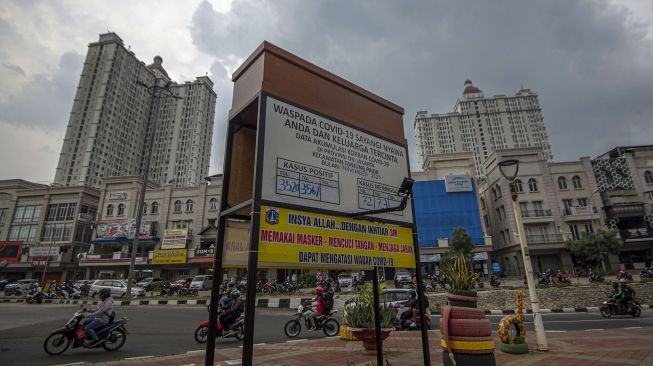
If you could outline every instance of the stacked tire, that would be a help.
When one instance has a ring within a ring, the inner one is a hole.
[[[490,322],[485,316],[484,310],[477,308],[477,293],[473,291],[467,291],[449,290],[446,295],[447,299],[447,305],[443,306],[441,313],[440,327],[441,337],[441,346],[443,350],[443,362],[445,366],[454,365],[451,358],[455,359],[457,366],[496,366],[494,351],[495,347]]]

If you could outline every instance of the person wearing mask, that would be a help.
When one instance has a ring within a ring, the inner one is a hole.
[[[240,316],[244,310],[244,304],[241,298],[241,293],[237,290],[233,290],[230,295],[232,300],[228,308],[222,311],[224,312],[218,317],[220,322],[224,327],[224,328],[230,330],[223,336],[228,337],[233,335],[233,329],[231,329],[232,326]]]
[[[630,302],[634,299],[635,295],[635,291],[632,287],[628,285],[626,279],[621,279],[619,282],[619,287],[621,291],[622,295],[621,299],[622,303],[622,310],[627,311],[629,310],[629,306]]]
[[[320,286],[315,287],[316,295],[316,299],[311,300],[311,304],[316,301],[316,306],[315,310],[309,310],[305,316],[309,319],[310,325],[310,329],[313,330],[317,329],[316,322],[317,324],[317,317],[324,314],[325,308],[325,302],[324,289]]]
[[[98,344],[99,340],[95,330],[109,323],[113,313],[113,301],[111,296],[111,292],[109,288],[103,288],[98,291],[98,294],[100,301],[95,310],[90,313],[86,318],[82,320],[82,324],[89,340],[89,346],[94,346]]]

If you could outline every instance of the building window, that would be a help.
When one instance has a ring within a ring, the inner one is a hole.
[[[586,198],[580,198],[578,199],[577,199],[579,208],[580,207],[586,207],[588,206],[588,202]]]
[[[186,201],[186,212],[192,212],[193,210],[193,201],[189,199],[189,200]]]
[[[571,225],[569,226],[571,233],[573,241],[574,240],[579,240],[580,238],[580,237],[577,225]]]
[[[530,178],[528,181],[529,191],[532,192],[537,192],[538,190],[537,182],[534,178]]]
[[[107,207],[106,212],[106,216],[113,216],[114,208],[113,204],[109,204]]]
[[[563,205],[566,211],[570,211],[570,209],[573,205],[573,203],[572,199],[565,199],[563,200],[562,201]]]
[[[528,202],[519,202],[520,209],[522,217],[528,217]]]
[[[182,204],[180,200],[176,200],[174,204],[174,212],[181,212],[182,210]]]
[[[514,189],[515,187],[516,192],[522,193],[523,191],[523,185],[521,180],[517,179],[513,181]]]
[[[646,184],[653,184],[653,173],[650,171],[645,171],[644,176]]]
[[[497,199],[497,196],[495,188],[492,188],[491,190],[493,198],[496,202]]]
[[[125,205],[123,204],[119,204],[117,210],[117,215],[119,216],[123,216],[125,212]]]
[[[501,187],[498,184],[496,187],[497,193],[497,197],[500,198],[502,197]]]
[[[216,210],[218,209],[217,204],[217,199],[215,198],[211,198],[209,202],[209,210]]]
[[[574,189],[582,189],[582,187],[581,178],[578,176],[576,175],[572,177],[572,182]]]
[[[594,233],[593,226],[591,223],[587,223],[589,224],[585,224],[585,232],[588,234],[590,234]]]
[[[143,208],[142,212],[143,214],[147,214],[148,210],[148,208],[147,203],[145,203],[143,204]]]
[[[41,210],[41,206],[31,205],[33,206],[19,206],[15,208],[13,220],[14,223],[21,222],[35,222],[40,220]]]
[[[566,178],[562,176],[561,176],[559,177],[558,178],[558,185],[560,190],[566,190],[568,189],[567,185]]]
[[[152,203],[151,208],[151,213],[154,214],[158,213],[159,209],[159,205],[156,201]]]
[[[208,219],[208,225],[211,226],[215,227],[216,225],[216,219]]]

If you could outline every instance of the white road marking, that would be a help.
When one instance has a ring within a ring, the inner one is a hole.
[[[636,327],[626,327],[622,329],[640,329],[643,327],[639,326],[634,326]]]
[[[192,351],[187,351],[186,354],[195,354],[205,352],[205,350],[190,350]]]
[[[240,360],[227,360],[224,362],[228,365],[240,365],[242,361]]]
[[[547,330],[544,332],[549,333],[565,333],[568,331],[562,330]]]
[[[71,363],[55,365],[56,366],[67,366],[82,365],[87,363],[85,362],[74,362],[76,363]]]
[[[254,344],[254,346],[259,346],[266,345],[266,343],[257,343],[259,344]]]
[[[125,360],[136,360],[141,359],[152,358],[155,356],[151,355],[147,355],[149,356],[141,356],[135,357],[125,358]]]
[[[586,329],[583,331],[603,331],[606,329]]]
[[[286,343],[290,343],[299,342],[305,341],[308,339],[300,339],[296,340],[290,340],[286,341]]]

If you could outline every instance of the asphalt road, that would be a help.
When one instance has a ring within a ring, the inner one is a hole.
[[[50,365],[107,361],[133,357],[169,355],[204,349],[202,345],[198,345],[193,338],[194,329],[207,317],[206,307],[140,306],[116,308],[117,317],[127,316],[129,320],[127,327],[129,334],[125,346],[118,351],[111,353],[102,350],[70,349],[60,356],[47,356],[43,350],[42,344],[49,332],[64,325],[77,307],[69,305],[46,305],[0,304],[0,365]],[[578,313],[544,314],[544,323],[547,331],[569,331],[574,330],[607,331],[613,328],[644,327],[653,326],[653,311],[646,310],[640,318],[620,317],[605,320],[597,313]],[[289,341],[283,333],[283,326],[293,312],[289,310],[259,310],[257,313],[255,343],[273,343]],[[240,342],[232,338],[218,341],[217,347],[238,347]],[[325,336],[320,332],[307,332],[303,330],[299,338],[319,338]],[[501,316],[489,316],[495,330]],[[532,330],[532,317],[526,314],[527,329]],[[435,316],[432,322],[437,328],[439,318]]]

